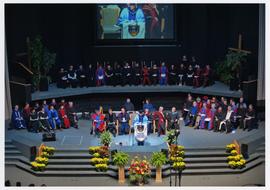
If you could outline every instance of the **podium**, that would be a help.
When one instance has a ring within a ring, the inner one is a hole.
[[[136,23],[134,22],[126,22],[122,24],[121,38],[124,39],[144,39],[145,37],[145,23],[143,22]]]

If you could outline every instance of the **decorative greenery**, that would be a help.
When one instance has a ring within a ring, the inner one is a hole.
[[[100,136],[100,143],[104,145],[105,146],[109,146],[109,144],[110,144],[112,140],[112,136],[110,132],[108,131],[103,132]]]
[[[167,161],[166,155],[162,152],[154,152],[152,155],[150,162],[153,166],[158,167],[162,167],[162,165],[164,165]]]
[[[48,49],[43,45],[41,36],[39,35],[38,34],[31,42],[30,40],[31,57],[32,69],[34,74],[33,77],[33,84],[36,89],[40,88],[39,87],[40,79],[43,77],[47,77],[49,71],[55,64],[56,58],[56,54],[54,53],[50,53]]]
[[[131,161],[131,164],[128,170],[129,170],[129,179],[132,184],[141,185],[147,183],[148,183],[148,178],[149,180],[151,170],[150,169],[150,165],[146,158],[144,160],[140,160],[137,156]]]
[[[113,159],[113,163],[118,166],[121,167],[125,166],[128,162],[129,160],[129,155],[123,152],[118,152],[114,154]]]
[[[238,51],[235,51],[229,50],[225,57],[225,60],[220,62],[217,62],[215,66],[216,73],[220,78],[220,80],[227,84],[229,84],[230,80],[234,78],[234,74],[239,70],[242,63],[246,62],[247,58],[247,53]]]
[[[176,143],[175,132],[175,130],[171,130],[169,131],[168,131],[165,138],[164,139],[169,145],[174,144]]]

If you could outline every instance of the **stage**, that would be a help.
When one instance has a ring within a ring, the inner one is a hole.
[[[204,130],[194,130],[193,128],[182,126],[180,135],[178,140],[178,144],[185,146],[187,148],[224,148],[227,144],[231,143],[235,139],[239,140],[242,139],[256,136],[258,138],[262,137],[265,133],[265,129],[264,122],[259,122],[259,129],[254,129],[250,131],[244,131],[239,129],[234,132],[236,133],[225,134],[227,133],[217,133],[212,131]],[[93,135],[90,135],[90,127],[91,123],[90,120],[79,120],[79,129],[71,128],[70,129],[56,130],[56,136],[57,140],[53,142],[45,142],[46,145],[53,146],[57,149],[66,149],[70,150],[72,149],[76,150],[81,149],[88,149],[89,146],[95,146],[99,145],[99,138]],[[121,148],[123,151],[132,152],[148,152],[159,151],[163,148],[168,148],[164,140],[165,136],[158,137],[157,134],[150,134],[146,141],[145,146],[137,146],[136,142],[132,134],[130,135],[125,135],[113,137],[113,140],[110,147],[117,149]],[[31,146],[39,146],[42,142],[42,133],[30,133],[25,129],[23,130],[6,130],[5,136],[7,140],[27,141],[32,143]],[[118,145],[122,141],[122,146]]]
[[[82,87],[61,89],[56,87],[56,84],[51,84],[48,91],[37,91],[31,94],[32,101],[54,98],[68,97],[72,96],[92,94],[117,94],[122,93],[120,94],[133,93],[155,93],[153,92],[162,93],[190,93],[207,95],[231,97],[238,98],[242,95],[242,91],[231,91],[228,86],[223,83],[216,81],[214,85],[203,88],[204,87],[194,88],[191,86],[178,86],[174,85],[170,86],[159,86],[161,85],[153,86],[141,86],[143,85],[135,86],[118,86],[114,87],[112,86],[90,87]]]

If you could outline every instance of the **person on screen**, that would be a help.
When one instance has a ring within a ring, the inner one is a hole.
[[[123,9],[121,13],[120,14],[118,21],[118,23],[116,24],[120,25],[126,22],[145,22],[144,14],[141,8],[140,8],[135,4],[128,4],[128,7]]]
[[[146,37],[155,38],[160,38],[160,29],[159,12],[156,4],[144,4],[142,8],[143,11],[146,18],[146,28],[148,36]]]

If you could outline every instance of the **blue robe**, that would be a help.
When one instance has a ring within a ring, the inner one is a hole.
[[[134,11],[130,10],[130,8],[124,8],[121,13],[118,19],[118,23],[116,24],[120,25],[126,22],[134,21],[137,22],[145,22],[144,14],[141,8],[136,8],[136,10]]]
[[[147,109],[151,112],[155,111],[154,107],[151,103],[147,104],[145,103],[143,106],[144,111],[146,109]]]
[[[200,124],[200,128],[203,129],[205,128],[205,124],[206,114],[206,108],[203,107],[201,110],[200,114],[201,114]]]
[[[141,117],[138,113],[133,120],[133,127],[134,125],[134,124],[139,123],[143,123],[141,124],[147,125],[148,124],[148,120],[147,116],[143,115]]]
[[[18,129],[26,128],[26,126],[25,121],[24,121],[20,112],[20,111],[13,110],[12,115],[12,123],[15,128]]]
[[[57,127],[55,125],[61,126],[61,122],[59,116],[58,118],[58,114],[56,110],[54,109],[50,110],[49,109],[48,118],[49,122],[53,130],[54,129]]]
[[[198,110],[197,106],[192,106],[190,110],[190,115],[195,116],[196,116]],[[188,126],[189,125],[191,121],[190,122],[190,117],[186,117],[185,124],[185,126]]]

